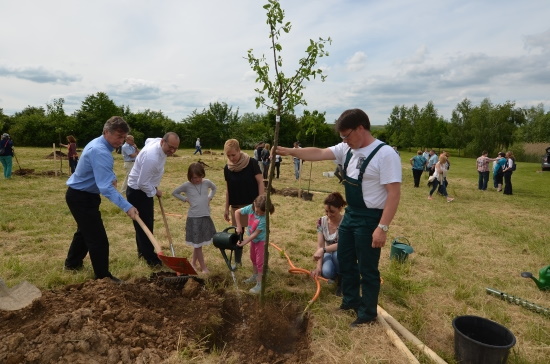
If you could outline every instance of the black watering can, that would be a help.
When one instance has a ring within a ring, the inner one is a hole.
[[[236,226],[230,226],[225,229],[221,232],[217,232],[213,237],[213,245],[219,249],[228,267],[232,272],[236,270],[238,265],[242,265],[241,261],[243,248],[236,245],[242,239],[242,235],[240,236],[236,232]],[[233,255],[233,251],[235,254],[235,262],[233,265],[231,262]],[[230,254],[229,259],[226,253],[226,250],[231,250]],[[235,231],[233,233],[227,232],[232,229]]]

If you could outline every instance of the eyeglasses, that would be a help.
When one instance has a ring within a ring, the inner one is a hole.
[[[355,129],[352,129],[348,134],[344,136],[340,135],[340,137],[343,141],[344,140],[348,139],[351,134],[352,134]]]
[[[164,143],[169,147],[167,148],[171,151],[176,151],[178,150],[178,146],[172,146],[167,142]]]

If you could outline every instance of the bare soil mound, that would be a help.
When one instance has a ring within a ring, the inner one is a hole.
[[[67,286],[59,290],[42,291],[42,297],[29,306],[18,311],[0,311],[0,363],[161,363],[177,356],[185,361],[199,355],[208,355],[215,349],[217,356],[252,363],[306,363],[310,353],[308,338],[309,324],[307,318],[303,321],[297,320],[303,308],[271,299],[261,309],[258,297],[238,291],[222,276],[210,277],[206,286],[192,279],[175,282],[165,282],[164,278],[175,276],[171,273],[161,272],[152,275],[149,279],[144,278],[118,285],[108,280],[87,281],[81,284]]]

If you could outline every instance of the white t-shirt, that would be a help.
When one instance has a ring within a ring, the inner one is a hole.
[[[362,187],[363,200],[368,208],[384,209],[387,197],[387,192],[384,185],[397,182],[402,183],[402,169],[400,159],[391,146],[385,145],[376,153],[369,163],[363,176]],[[346,172],[347,176],[354,179],[358,179],[359,170],[362,163],[378,145],[383,143],[376,139],[373,143],[363,148],[352,150],[352,156],[349,162]],[[337,164],[344,165],[347,152],[351,148],[343,142],[329,148],[335,155]]]

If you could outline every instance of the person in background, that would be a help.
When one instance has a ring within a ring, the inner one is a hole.
[[[65,147],[69,149],[67,155],[69,163],[70,173],[71,176],[75,171],[78,161],[78,156],[77,151],[76,140],[74,136],[70,135],[66,137],[67,139],[68,144],[60,144],[61,147]]]
[[[336,281],[337,285],[335,295],[342,296],[340,272],[337,255],[338,241],[338,229],[342,220],[342,210],[347,204],[342,195],[338,192],[334,192],[325,197],[324,204],[325,215],[318,219],[317,224],[317,241],[318,245],[316,250],[313,255],[313,260],[316,261],[316,267],[311,273],[315,277],[320,275],[325,278]]]
[[[106,197],[121,209],[133,220],[138,214],[138,210],[123,197],[116,189],[116,176],[113,171],[114,161],[112,154],[113,150],[121,145],[129,131],[129,126],[123,118],[118,116],[113,116],[104,124],[103,135],[94,139],[85,146],[75,172],[69,178],[66,183],[68,187],[66,194],[67,205],[77,224],[77,229],[73,237],[64,265],[66,270],[81,270],[83,266],[83,259],[89,254],[96,279],[108,278],[115,283],[121,283],[121,280],[113,276],[109,270],[109,243],[99,208],[101,203],[101,195]]]
[[[417,188],[419,187],[420,181],[422,174],[426,167],[428,161],[423,157],[422,152],[421,150],[417,150],[417,155],[413,157],[410,159],[410,163],[412,167],[412,171],[414,180],[414,187]]]
[[[6,179],[10,179],[12,174],[12,167],[14,151],[13,148],[14,144],[9,134],[3,133],[0,140],[0,162],[3,166],[4,178]]]
[[[504,165],[503,172],[503,176],[505,184],[503,194],[508,195],[512,195],[512,183],[511,178],[514,168],[515,163],[515,159],[513,154],[511,151],[507,151],[505,155],[506,159],[506,164]]]
[[[194,153],[193,154],[194,156],[197,152],[200,153],[200,155],[202,155],[202,151],[201,147],[200,138],[197,138],[195,145],[196,149]]]
[[[429,153],[428,164],[427,162],[427,167],[426,167],[430,177],[431,176],[434,174],[435,169],[435,165],[438,161],[438,158],[434,150],[432,148]]]
[[[301,162],[299,158],[295,157],[293,157],[294,169],[296,181],[297,180],[300,178],[301,166]],[[301,148],[299,144],[300,143],[296,141],[293,145],[293,148],[297,149]]]
[[[261,159],[263,166],[263,178],[266,179],[268,178],[269,168],[270,163],[271,159],[270,150],[270,144],[266,143],[263,150],[262,151],[261,155]]]
[[[129,202],[133,204],[139,210],[141,219],[152,233],[154,225],[154,196],[161,197],[163,193],[158,187],[162,178],[167,157],[173,155],[179,147],[180,139],[176,133],[172,132],[168,132],[161,138],[149,138],[145,141],[145,145],[136,158],[134,165],[128,177],[128,184],[126,193]],[[138,258],[144,258],[150,268],[155,268],[162,267],[162,263],[155,251],[154,247],[146,234],[138,223],[134,220],[134,226],[136,234],[136,242],[138,254]]]
[[[121,188],[120,192],[124,195],[126,194],[127,185],[128,181],[128,177],[134,164],[136,158],[139,153],[140,149],[136,146],[133,135],[127,135],[125,144],[122,146],[121,150],[124,162],[124,168],[126,172],[126,175]]]
[[[263,175],[264,167],[261,158],[265,143],[262,141],[256,145],[254,152],[254,159],[258,162],[260,169],[260,170]]]
[[[376,319],[380,280],[379,264],[381,249],[386,243],[389,226],[398,208],[402,175],[402,170],[400,158],[391,147],[376,139],[370,132],[370,121],[366,113],[359,109],[351,109],[343,112],[335,124],[336,129],[340,134],[343,143],[324,149],[316,148],[290,148],[278,147],[276,152],[282,156],[291,155],[299,159],[315,161],[324,160],[336,160],[337,165],[342,163],[346,201],[348,205],[339,229],[338,258],[341,274],[343,295],[340,310],[354,310],[357,314],[357,319],[351,323],[352,327],[374,323]]]
[[[186,236],[186,243],[194,248],[191,262],[195,269],[200,266],[202,273],[210,273],[205,262],[202,247],[211,244],[216,231],[215,227],[210,215],[210,203],[216,192],[216,184],[205,178],[205,170],[201,163],[191,163],[188,168],[187,177],[188,181],[176,188],[172,193],[173,196],[190,205],[187,217],[185,230]]]
[[[501,192],[502,191],[503,179],[503,171],[507,162],[507,160],[505,157],[505,153],[501,152],[499,152],[493,168],[493,176],[494,186],[497,190],[497,192]]]
[[[477,158],[476,162],[478,174],[478,189],[484,191],[487,189],[490,171],[489,162],[497,160],[494,158],[488,158],[488,152],[484,150],[481,156]]]
[[[430,156],[429,152],[427,148],[425,148],[424,153],[423,151],[422,155],[426,160],[427,161],[428,161]],[[426,172],[427,170],[427,165],[426,167]]]
[[[278,179],[280,175],[280,166],[282,161],[282,157],[280,155],[276,155],[275,158],[275,162],[276,178]]]
[[[232,226],[238,226],[235,217],[235,211],[240,208],[251,204],[260,195],[264,194],[264,186],[262,173],[259,166],[258,161],[241,151],[238,140],[234,139],[230,139],[225,142],[224,149],[224,153],[227,157],[227,163],[224,169],[224,178],[227,184],[224,214],[224,219],[231,222]],[[247,222],[247,218],[243,215],[241,218],[241,226],[246,226]]]
[[[439,157],[439,161],[436,163],[435,168],[433,184],[428,197],[428,200],[433,200],[432,195],[437,189],[439,193],[447,199],[447,202],[451,202],[455,199],[450,197],[449,198],[446,188],[445,182],[447,174],[448,169],[447,168],[447,157],[443,152]]]
[[[399,151],[398,150],[397,146],[393,146],[394,151],[398,154],[396,155],[400,155]]]
[[[249,278],[244,280],[244,283],[252,283],[256,282],[255,286],[249,290],[250,293],[257,294],[261,292],[261,284],[263,272],[264,256],[264,249],[266,237],[266,214],[267,210],[266,203],[267,199],[264,193],[255,199],[253,203],[235,211],[235,221],[237,222],[236,233],[240,235],[244,233],[243,226],[247,226],[247,231],[248,235],[244,240],[237,243],[237,246],[243,247],[251,241],[250,256],[253,268],[253,273]],[[241,225],[242,216],[247,217],[247,225]],[[269,213],[273,214],[275,210],[271,203]]]

